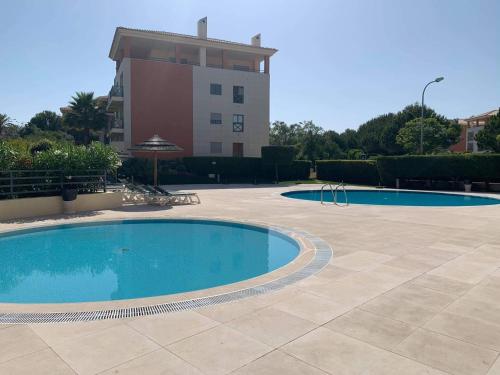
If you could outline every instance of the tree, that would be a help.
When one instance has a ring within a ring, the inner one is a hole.
[[[55,113],[51,111],[45,110],[34,115],[26,125],[24,130],[24,134],[28,135],[34,132],[33,128],[35,127],[42,131],[62,131],[62,117]]]
[[[344,142],[341,136],[336,131],[330,130],[323,133],[323,148],[322,159],[341,159],[345,158],[344,146]]]
[[[500,112],[496,115],[491,117],[486,123],[484,128],[477,133],[475,138],[478,144],[479,148],[496,152],[500,152]]]
[[[63,121],[65,125],[70,128],[70,132],[78,138],[79,132],[83,134],[82,142],[87,145],[92,141],[93,136],[93,132],[104,129],[107,123],[107,116],[104,108],[100,106],[94,96],[93,92],[77,92],[76,94],[69,103],[70,111],[64,115]]]
[[[324,131],[321,127],[317,126],[311,121],[306,121],[299,123],[299,135],[301,140],[298,146],[299,151],[298,158],[301,159],[313,161],[321,158],[323,144],[322,139]]]
[[[450,121],[443,123],[433,117],[423,119],[423,147],[424,153],[429,153],[444,150],[450,146],[458,142],[461,130],[459,124],[454,121]],[[403,147],[408,153],[418,153],[420,148],[420,139],[422,119],[416,118],[406,123],[399,131],[396,137],[397,143]]]
[[[272,125],[270,131],[270,145],[293,145],[297,143],[297,126],[295,125],[288,126],[285,122],[279,121],[275,121]]]
[[[262,159],[263,163],[269,165],[274,165],[275,169],[275,178],[277,184],[279,180],[278,168],[281,166],[290,165],[294,159],[295,151],[292,146],[263,146],[261,149]]]
[[[5,114],[0,113],[0,138],[1,138],[4,132],[7,127],[13,125],[11,120],[10,117]]]
[[[359,143],[357,134],[356,130],[350,129],[346,129],[340,136],[343,141],[344,146],[343,149],[346,150],[350,149],[357,148],[359,147]]]

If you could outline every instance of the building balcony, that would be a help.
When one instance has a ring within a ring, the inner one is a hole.
[[[108,95],[108,101],[106,109],[109,112],[114,112],[118,110],[123,104],[123,88],[122,86],[114,85],[111,89]]]
[[[123,132],[124,127],[123,124],[123,120],[121,119],[114,119],[111,124],[110,132],[113,133],[119,132],[119,133]]]

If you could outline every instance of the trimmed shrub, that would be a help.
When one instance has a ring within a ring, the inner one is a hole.
[[[286,166],[290,166],[294,158],[295,154],[295,150],[293,146],[261,146],[262,161],[264,165],[270,165],[274,166],[275,175],[275,179],[276,183],[280,179],[279,172],[280,167]]]
[[[206,177],[210,174],[219,174],[223,180],[231,180],[246,179],[253,181],[260,176],[261,164],[260,158],[244,157],[186,157],[182,159],[187,171],[196,175]]]
[[[500,154],[454,154],[450,155],[430,155],[408,156],[380,157],[377,160],[377,164],[383,185],[394,186],[396,178],[405,179],[438,180],[472,180],[493,181],[500,180]]]
[[[379,183],[379,178],[376,161],[372,160],[321,160],[316,162],[317,178],[321,180],[340,181],[363,184],[376,185]]]
[[[264,164],[260,158],[242,157],[186,157],[181,160],[160,160],[158,172],[160,184],[207,183],[217,183],[216,178],[208,178],[209,174],[219,175],[221,183],[242,182],[252,183],[273,181],[274,175],[274,166]],[[151,159],[132,158],[124,161],[117,174],[129,177],[134,176],[134,180],[146,183],[152,183],[152,163]],[[311,161],[296,160],[289,165],[280,167],[280,176],[282,180],[305,180],[309,178]]]
[[[283,165],[279,167],[279,178],[281,181],[298,180],[308,180],[310,177],[310,172],[312,164],[309,160],[294,160],[291,164],[287,165]],[[273,165],[264,164],[262,165],[263,171],[263,178],[271,180],[275,178],[275,170]]]

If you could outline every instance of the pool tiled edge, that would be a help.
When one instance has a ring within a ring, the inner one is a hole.
[[[93,311],[47,312],[0,312],[0,324],[60,323],[67,322],[98,321],[98,320],[128,318],[176,312],[194,309],[236,301],[246,298],[260,295],[279,290],[287,286],[302,280],[318,272],[328,264],[332,256],[332,250],[329,244],[323,240],[304,231],[287,229],[270,225],[267,228],[297,239],[302,238],[312,244],[314,254],[311,260],[304,266],[282,277],[257,285],[229,292],[189,299],[140,306],[104,309],[98,309]],[[265,226],[260,223],[255,226]]]

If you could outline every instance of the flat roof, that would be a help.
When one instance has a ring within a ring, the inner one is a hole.
[[[264,47],[254,46],[250,44],[241,43],[211,38],[200,38],[196,36],[161,31],[128,28],[122,27],[117,27],[113,39],[109,54],[109,57],[114,60],[122,37],[130,37],[164,41],[174,43],[190,45],[209,48],[216,48],[238,52],[250,53],[265,56],[272,56],[278,49]]]

